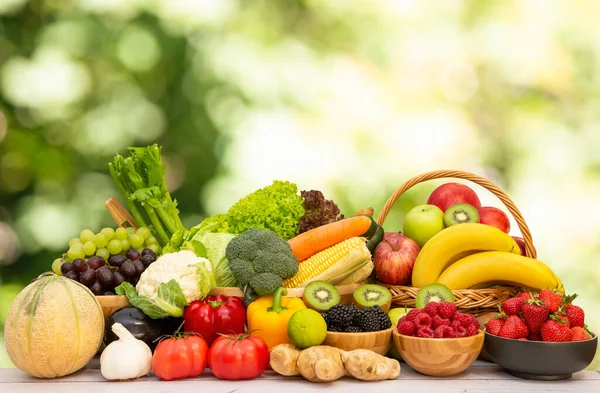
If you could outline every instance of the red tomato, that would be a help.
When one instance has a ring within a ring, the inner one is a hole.
[[[161,379],[169,381],[172,380],[198,376],[203,373],[207,365],[208,345],[202,337],[194,335],[168,338],[162,341],[158,344],[154,352],[152,360],[152,369],[155,375]]]
[[[184,315],[184,327],[185,331],[199,333],[206,341],[210,347],[219,334],[228,334],[232,333],[243,334],[246,322],[246,311],[243,301],[238,297],[229,297],[222,295],[217,296],[209,296],[201,301],[195,301],[185,308]]]
[[[269,363],[269,350],[267,344],[262,338],[245,335],[231,335],[218,337],[210,348],[208,355],[208,364],[213,374],[219,379],[232,380],[250,379],[261,375],[265,370]]]

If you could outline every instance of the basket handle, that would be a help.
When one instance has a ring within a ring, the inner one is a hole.
[[[127,224],[137,230],[139,226],[135,219],[131,215],[118,201],[116,198],[112,197],[104,202],[107,209],[119,227],[127,227]]]
[[[533,258],[537,257],[530,231],[521,213],[514,203],[505,192],[489,181],[484,178],[472,173],[454,170],[439,170],[424,173],[418,176],[412,178],[403,183],[390,197],[381,211],[377,219],[377,223],[382,226],[389,212],[399,197],[408,190],[414,186],[425,181],[443,178],[457,178],[471,181],[485,188],[499,198],[516,220],[525,243],[526,256]]]

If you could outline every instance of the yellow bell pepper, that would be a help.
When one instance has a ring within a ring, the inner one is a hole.
[[[301,298],[283,298],[287,293],[287,289],[278,287],[273,296],[264,296],[259,298],[250,304],[247,309],[248,329],[252,335],[261,338],[267,343],[269,350],[277,345],[291,342],[288,336],[287,329],[289,320],[296,311],[307,308]]]

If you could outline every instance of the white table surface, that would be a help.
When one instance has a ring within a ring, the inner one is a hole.
[[[585,371],[574,374],[570,380],[551,382],[528,381],[514,377],[504,372],[494,364],[477,360],[467,371],[459,375],[446,378],[435,378],[418,374],[407,365],[401,362],[401,375],[395,380],[376,382],[366,382],[348,378],[343,378],[332,383],[324,384],[311,383],[300,377],[284,377],[270,371],[253,380],[235,381],[217,380],[208,370],[201,377],[175,381],[159,381],[156,377],[152,376],[129,382],[107,382],[101,375],[95,360],[84,369],[72,375],[57,379],[43,380],[30,377],[17,369],[0,369],[0,393],[35,393],[39,392],[76,393],[134,393],[138,392],[149,393],[178,392],[208,393],[217,392],[231,393],[312,392],[325,391],[333,393],[368,392],[386,393],[411,392],[459,393],[472,392],[498,393],[503,392],[519,393],[540,392],[561,392],[600,393],[600,372],[592,371]]]

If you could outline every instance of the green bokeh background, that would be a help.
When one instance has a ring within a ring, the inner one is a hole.
[[[50,269],[52,260],[66,250],[67,241],[85,228],[95,230],[114,225],[103,201],[116,194],[106,164],[128,146],[160,143],[168,166],[167,182],[179,204],[184,224],[192,226],[211,214],[222,212],[242,196],[279,178],[295,182],[302,189],[320,189],[348,214],[369,205],[379,212],[395,188],[410,177],[434,169],[462,169],[480,174],[504,189],[519,207],[529,225],[540,258],[561,276],[568,292],[577,292],[592,331],[600,332],[600,210],[597,205],[600,188],[600,80],[597,72],[600,55],[600,2],[559,0],[521,1],[398,0],[382,1],[193,1],[5,0],[0,3],[0,294],[0,329],[14,296],[35,276]],[[386,230],[400,230],[404,212],[422,202],[439,182],[432,181],[414,187],[400,198],[385,223]],[[474,185],[484,204],[504,208],[492,194]],[[11,366],[0,339],[0,368]],[[514,219],[511,233],[520,234]],[[591,368],[600,369],[598,357]]]

